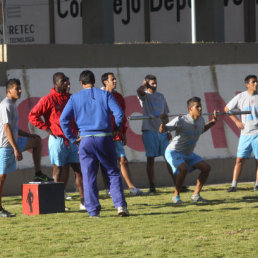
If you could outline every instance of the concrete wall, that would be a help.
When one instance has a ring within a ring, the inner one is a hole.
[[[178,66],[199,66],[223,64],[257,64],[258,45],[255,43],[231,44],[212,44],[151,44],[107,45],[52,45],[8,46],[8,63],[0,63],[0,85],[4,85],[7,77],[6,71],[12,69],[47,68],[86,68],[97,67],[101,68],[110,67],[155,67]],[[232,178],[232,171],[234,163],[234,158],[226,159],[215,159],[207,161],[212,165],[212,171],[208,183],[221,183],[230,182]],[[18,170],[8,176],[4,190],[4,195],[13,194],[20,194],[21,184],[32,180],[33,176],[32,168],[24,170]],[[136,187],[144,187],[148,186],[144,162],[131,162],[130,167]],[[157,162],[156,167],[156,180],[157,186],[171,186],[172,182],[168,175],[164,162]],[[245,170],[241,178],[242,181],[253,181],[255,178],[255,165],[253,159],[246,163]],[[71,171],[68,191],[75,190],[73,177]],[[187,184],[193,184],[198,173],[196,173],[187,177]],[[48,167],[43,169],[51,176],[51,168]],[[102,181],[99,179],[99,185],[102,189]]]

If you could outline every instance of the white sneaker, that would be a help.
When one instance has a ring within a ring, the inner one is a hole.
[[[106,196],[107,198],[111,198],[111,194],[109,189],[106,189]]]
[[[123,207],[121,206],[117,208],[118,214],[120,216],[124,217],[125,216],[129,216],[129,212],[126,207]]]
[[[70,200],[74,198],[71,196],[69,196],[65,193],[67,192],[64,192],[64,196],[65,200]]]
[[[209,201],[203,198],[198,194],[196,195],[192,195],[191,199],[193,203],[202,202],[207,202]]]
[[[80,205],[79,209],[83,211],[86,211],[86,208],[85,207],[81,202]]]
[[[177,204],[182,204],[183,202],[178,195],[177,196],[173,196],[172,199],[172,203]]]
[[[130,190],[130,195],[135,196],[143,195],[143,192],[139,189],[135,187],[131,189]]]

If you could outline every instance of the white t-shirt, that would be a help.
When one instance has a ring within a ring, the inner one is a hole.
[[[159,116],[163,114],[167,114],[169,113],[169,109],[165,98],[163,94],[158,92],[153,93],[149,93],[146,89],[144,97],[139,95],[138,94],[138,98],[143,109],[143,115],[146,116]],[[142,131],[147,130],[155,131],[158,132],[161,123],[161,119],[159,118],[155,118],[151,119],[144,119],[142,125]]]
[[[193,151],[199,138],[199,136],[203,133],[205,124],[203,117],[200,117],[196,120],[194,120],[189,114],[177,117],[168,123],[166,124],[166,128],[170,131],[176,130],[175,131],[175,136],[170,143],[167,148],[169,150],[174,150],[185,155],[190,155]]]
[[[10,100],[10,99],[6,97],[0,104],[0,147],[11,147],[10,143],[9,142],[5,133],[4,126],[4,124],[9,124],[11,128],[13,135],[13,136],[17,143],[18,133],[18,113],[17,108],[14,102]]]
[[[244,125],[244,129],[241,130],[241,134],[244,135],[257,135],[258,133],[258,93],[256,92],[252,95],[247,92],[249,91],[245,91],[237,95],[226,105],[230,111],[234,109],[238,109],[242,111],[251,111],[251,115],[243,115],[241,116],[241,120]]]

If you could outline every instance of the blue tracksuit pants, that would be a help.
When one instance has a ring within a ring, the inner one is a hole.
[[[84,196],[85,202],[85,206],[90,216],[94,216],[99,214],[101,207],[99,201],[98,191],[97,184],[97,175],[99,167],[99,162],[105,168],[110,185],[110,191],[114,205],[117,209],[120,206],[127,207],[123,191],[122,181],[119,170],[117,166],[117,161],[114,143],[112,137],[110,136],[99,137],[95,136],[90,136],[88,137],[83,137],[80,143],[79,149],[79,153],[81,168],[83,176]]]

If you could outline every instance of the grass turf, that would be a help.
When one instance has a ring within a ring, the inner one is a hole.
[[[185,203],[179,206],[171,204],[172,188],[158,188],[158,194],[135,197],[129,196],[129,192],[125,189],[130,217],[118,217],[116,211],[113,207],[111,199],[105,198],[105,191],[100,191],[100,200],[102,207],[101,216],[98,220],[89,218],[87,213],[79,211],[79,197],[77,193],[69,194],[75,197],[65,205],[70,208],[70,212],[32,216],[22,215],[21,197],[3,197],[3,204],[6,209],[17,214],[16,218],[0,218],[0,257],[112,257],[142,257],[146,256],[157,257],[258,257],[258,251],[257,241],[258,235],[258,192],[253,192],[253,184],[240,184],[236,193],[229,193],[225,192],[229,185],[205,186],[202,192],[202,196],[210,201],[206,204],[194,204],[190,203],[191,192],[181,194],[181,198]]]

